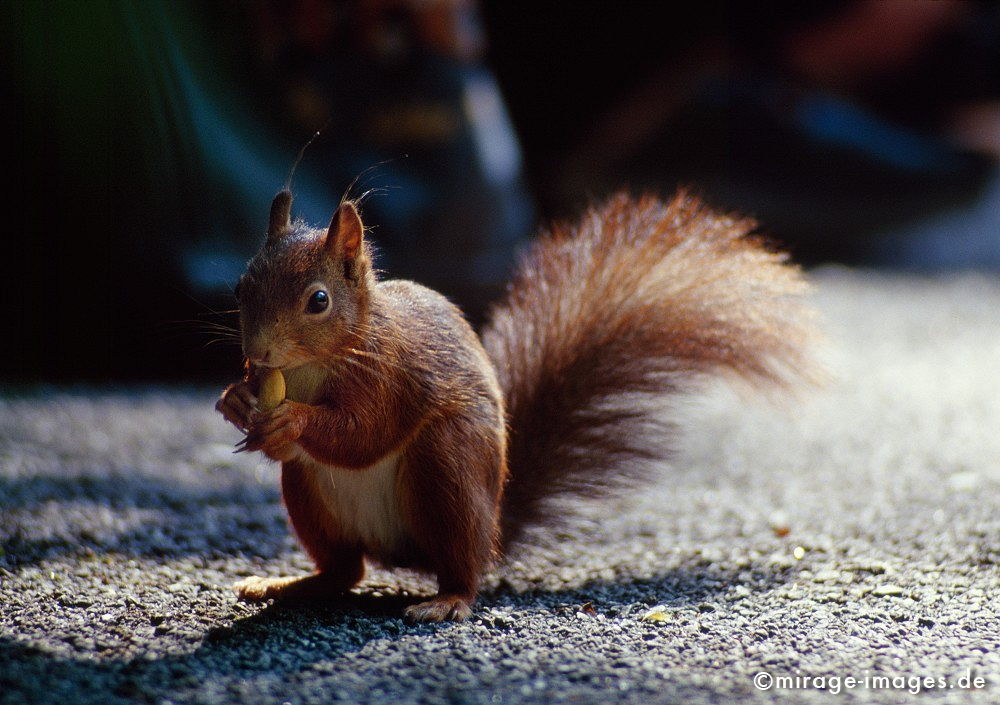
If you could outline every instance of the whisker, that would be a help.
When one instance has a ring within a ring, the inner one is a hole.
[[[240,330],[224,326],[205,326],[200,326],[196,329],[202,332],[213,332],[227,335],[227,336],[235,338],[241,338]]]
[[[239,329],[233,326],[221,323],[209,321],[191,321],[178,322],[188,325],[192,325],[202,328],[209,328],[225,330],[233,332],[239,332]]]
[[[179,287],[171,287],[176,291],[177,291],[194,303],[205,310],[202,315],[223,315],[227,312],[217,311],[202,301],[196,298],[189,292]]]
[[[404,371],[410,369],[404,364],[391,359],[378,353],[373,353],[352,349],[346,349],[351,354],[341,359],[349,360],[358,365],[371,372],[378,372],[378,366],[383,366]]]
[[[349,366],[339,366],[338,373],[343,374],[353,382],[359,385],[364,385],[365,381],[361,376],[358,370],[348,365]],[[349,360],[338,356],[337,361],[340,362],[354,363],[356,361]]]
[[[355,200],[356,205],[360,206],[370,195],[381,195],[388,194],[391,188],[401,188],[397,187],[382,186],[370,188],[365,191],[357,198]]]
[[[235,314],[239,313],[240,309],[239,308],[230,309],[217,311],[204,312],[198,315],[213,316],[218,316]]]
[[[241,341],[232,339],[227,339],[217,338],[205,342],[202,346],[203,349],[218,344],[226,345],[227,344],[235,347],[239,347],[241,345]]]
[[[347,187],[341,199],[341,204],[348,200],[349,200],[351,192],[353,191],[359,180],[370,172],[394,160],[392,159],[386,159],[369,166],[357,174]]]

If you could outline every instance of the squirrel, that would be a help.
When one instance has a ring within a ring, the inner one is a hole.
[[[285,188],[273,199],[265,244],[248,265],[236,288],[245,365],[244,379],[224,389],[215,407],[247,436],[241,445],[281,463],[281,489],[291,526],[317,569],[311,576],[288,578],[247,578],[233,586],[238,598],[249,602],[278,598],[329,599],[354,587],[364,576],[366,559],[435,574],[439,593],[404,610],[408,622],[461,621],[470,615],[483,573],[528,537],[524,529],[558,521],[557,498],[568,496],[599,496],[635,484],[670,453],[671,426],[655,402],[687,390],[704,375],[729,371],[748,381],[791,385],[807,371],[813,317],[802,296],[808,287],[800,269],[758,235],[753,219],[718,214],[684,191],[669,201],[620,194],[586,213],[577,226],[555,225],[531,246],[479,338],[455,305],[431,289],[410,281],[378,279],[357,205],[345,197],[324,229],[291,218],[292,194]],[[270,412],[258,410],[256,396],[261,375],[276,367],[284,372],[288,397]]]

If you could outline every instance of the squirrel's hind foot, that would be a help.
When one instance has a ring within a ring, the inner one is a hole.
[[[344,591],[343,585],[328,575],[321,573],[303,577],[289,577],[271,578],[254,576],[238,581],[232,587],[239,600],[252,603],[263,602],[269,599],[319,600],[331,598]]]
[[[446,594],[439,594],[432,599],[406,608],[404,615],[407,622],[411,623],[451,621],[460,622],[465,620],[471,613],[470,601],[462,596]]]

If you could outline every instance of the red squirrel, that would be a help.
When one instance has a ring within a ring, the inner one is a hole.
[[[523,539],[525,527],[555,522],[552,499],[568,495],[594,496],[633,482],[669,453],[669,427],[655,401],[683,391],[705,373],[731,371],[751,381],[788,383],[806,363],[811,326],[802,272],[752,234],[754,221],[717,214],[683,192],[668,202],[617,195],[600,208],[589,210],[576,227],[557,225],[531,247],[479,338],[453,303],[413,281],[378,280],[356,203],[344,199],[325,229],[291,219],[292,194],[285,189],[273,200],[265,245],[250,262],[237,287],[246,376],[223,391],[216,408],[247,435],[243,446],[281,462],[281,492],[293,529],[317,568],[313,575],[291,578],[248,578],[233,586],[239,598],[252,602],[281,597],[331,599],[355,586],[364,576],[365,560],[426,571],[437,577],[437,596],[405,609],[408,621],[461,621],[469,615],[483,573]],[[270,412],[259,411],[255,397],[263,370],[282,369],[288,397]]]

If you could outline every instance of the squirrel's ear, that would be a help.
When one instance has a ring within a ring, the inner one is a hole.
[[[289,190],[282,190],[275,197],[271,205],[269,223],[267,234],[267,242],[271,243],[279,240],[284,232],[290,225],[290,215],[293,196]]]
[[[355,205],[350,201],[343,201],[331,219],[326,240],[326,247],[330,255],[346,261],[355,259],[361,246],[363,235],[363,225]]]

